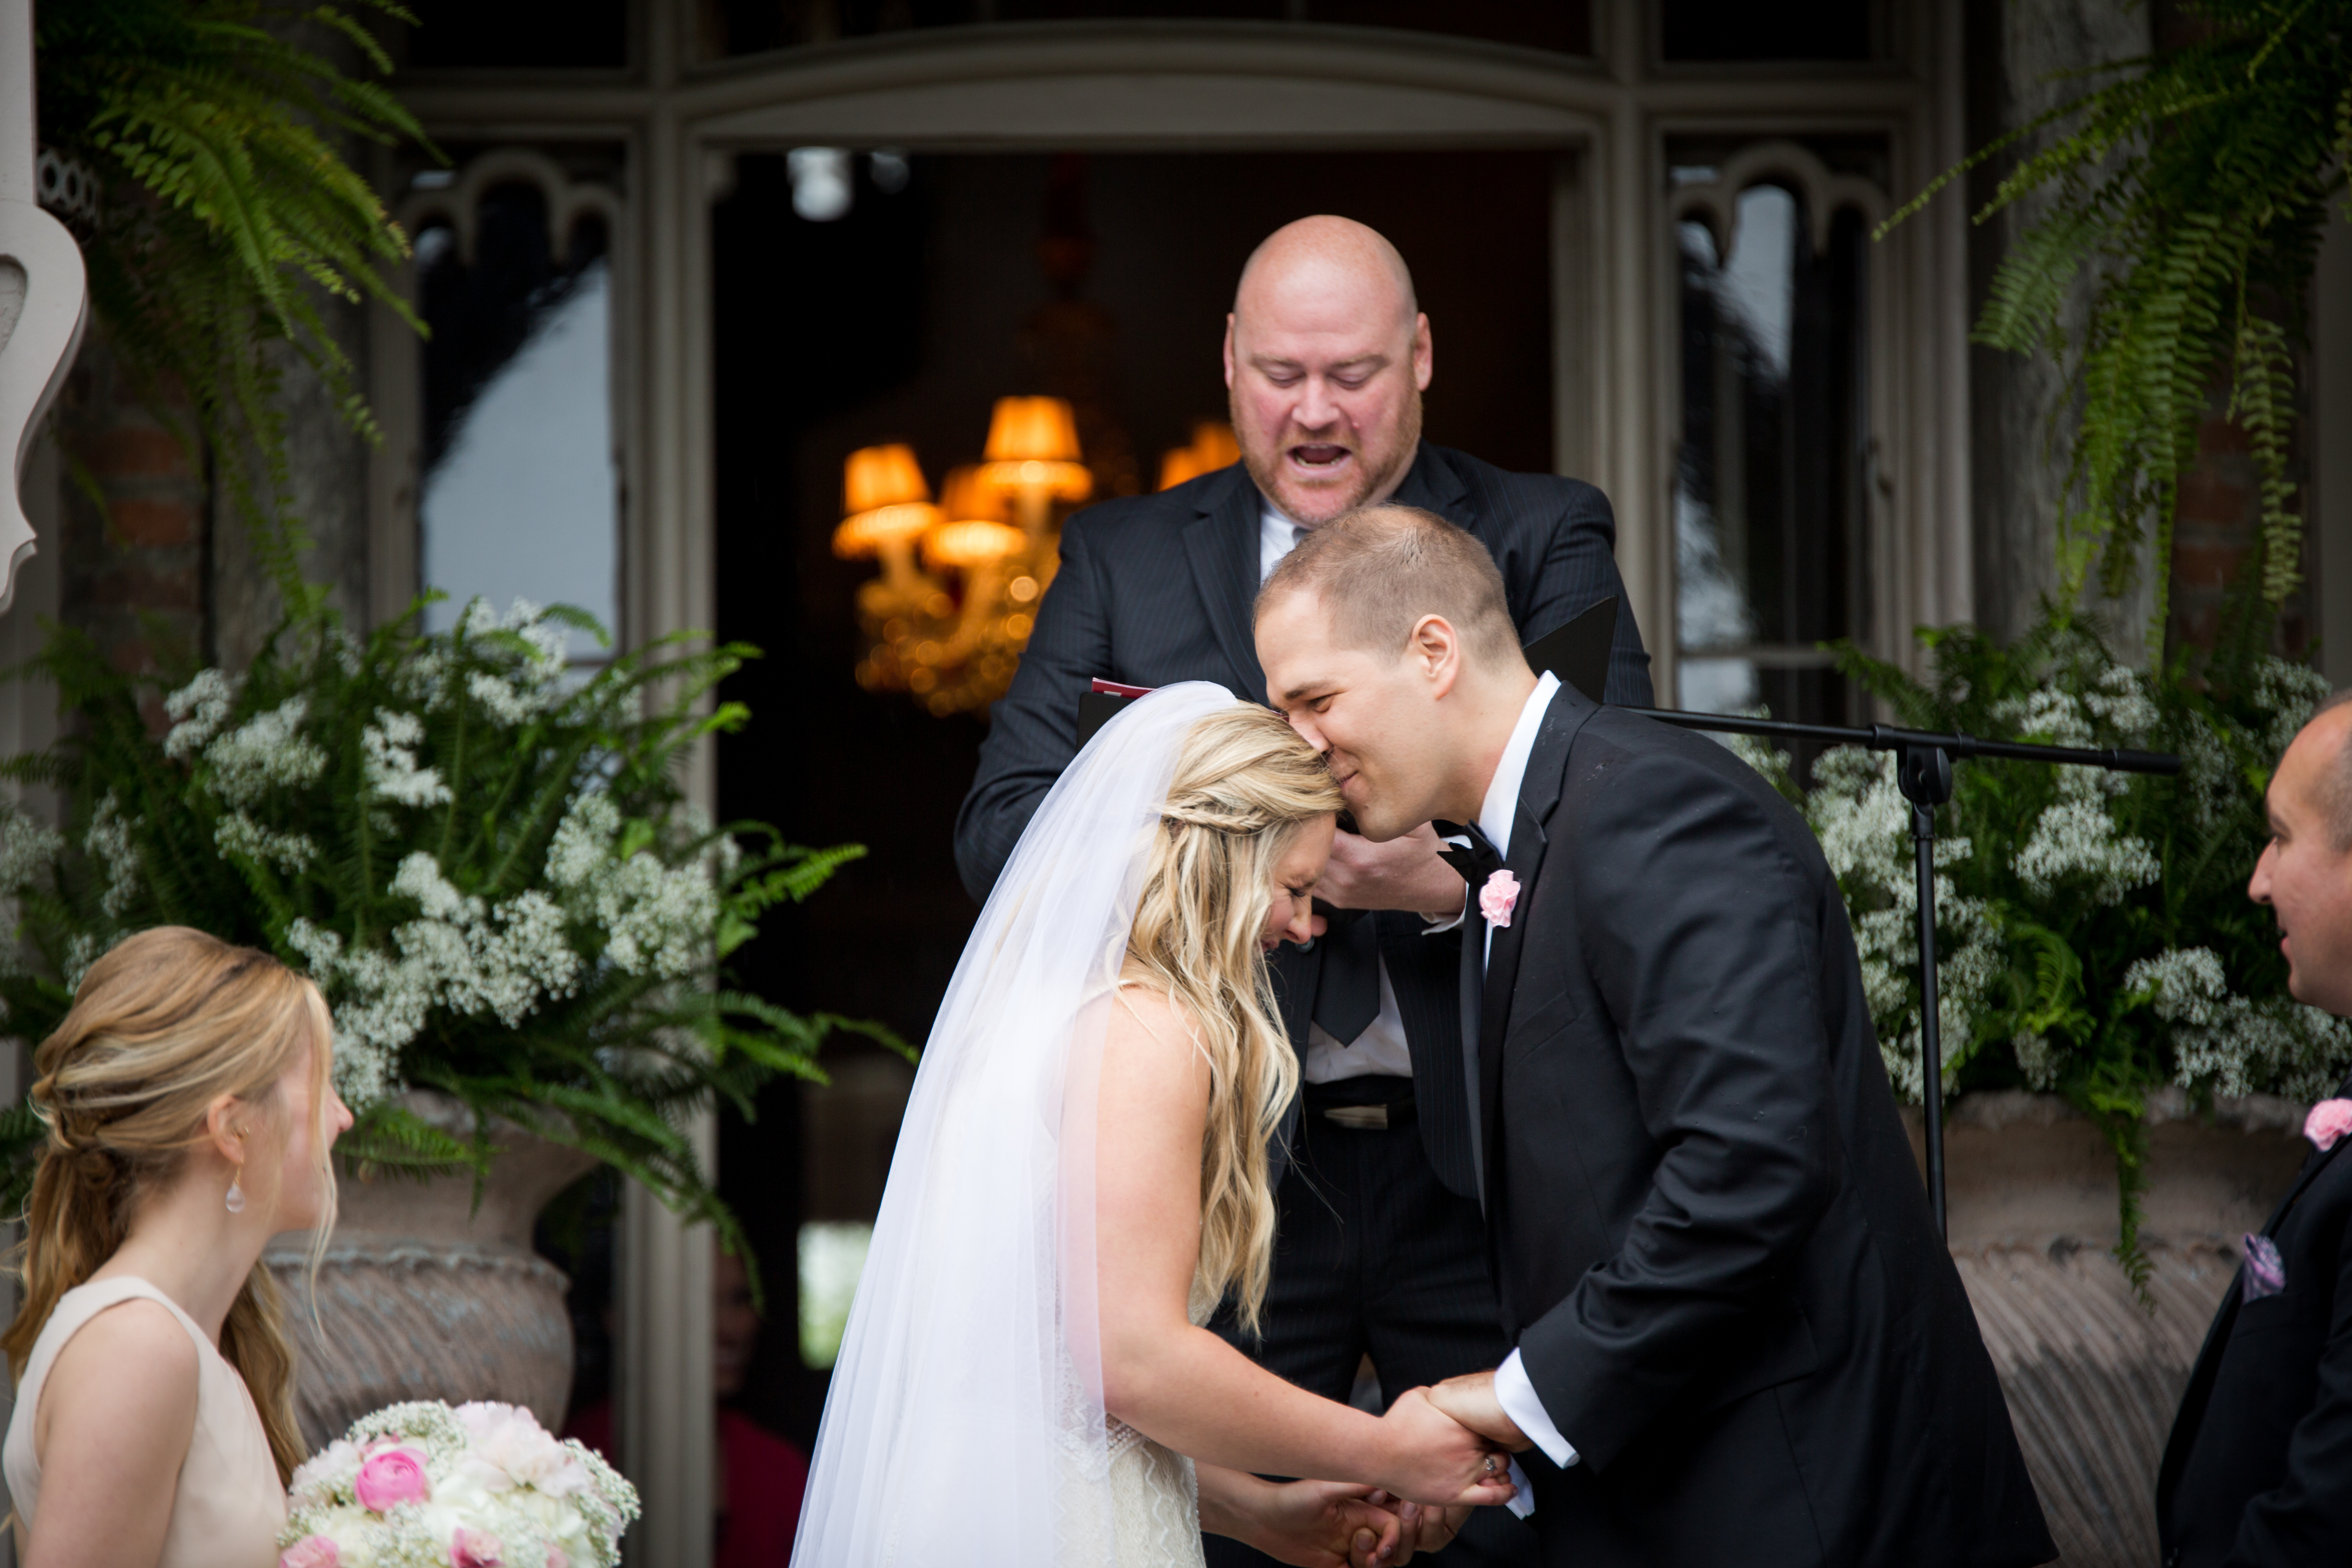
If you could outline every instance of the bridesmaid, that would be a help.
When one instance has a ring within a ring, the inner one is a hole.
[[[16,1545],[24,1568],[270,1568],[284,1520],[284,1485],[303,1457],[292,1407],[293,1356],[261,1250],[275,1233],[311,1229],[314,1269],[336,1213],[330,1149],[352,1119],[331,1086],[331,1016],[316,987],[267,954],[172,926],[127,938],[89,970],[68,1016],[37,1052],[33,1100],[50,1133],[32,1189],[21,1263],[24,1307],[0,1339],[17,1386],[1,1463],[16,1506]]]

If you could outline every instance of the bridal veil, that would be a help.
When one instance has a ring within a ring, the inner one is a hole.
[[[827,1398],[793,1559],[813,1568],[931,1568],[1094,1563],[1110,1534],[1109,1461],[1097,1336],[1094,1236],[1095,1098],[1107,1018],[1146,867],[1145,852],[1192,725],[1238,700],[1211,683],[1188,681],[1129,703],[1079,753],[1040,805],[988,900],[952,978],[923,1054]]]

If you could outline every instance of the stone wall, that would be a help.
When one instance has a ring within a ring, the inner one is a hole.
[[[2014,635],[2034,619],[2042,597],[2052,590],[2060,486],[2074,426],[2064,379],[2051,361],[1978,346],[1970,351],[1971,477],[1978,620],[2002,635]],[[1968,0],[1968,143],[1979,148],[2082,91],[2082,82],[2054,79],[2060,73],[2147,53],[2152,37],[2148,10],[2111,0]],[[1971,321],[1981,309],[2000,259],[2016,236],[2046,209],[2046,203],[2031,199],[1970,229],[1969,265]],[[2116,624],[2119,653],[2136,658],[2154,601],[2144,585],[2124,603],[2095,605]],[[1972,215],[1982,208],[2027,150],[2020,148],[1971,174],[1965,196]],[[2079,327],[2087,311],[2088,291],[2078,288],[2062,311],[2070,329]]]
[[[289,349],[278,345],[292,483],[283,504],[311,542],[303,562],[305,578],[331,588],[331,601],[355,628],[366,626],[368,604],[367,479],[370,447],[343,420],[322,383]],[[247,663],[283,610],[279,595],[254,552],[249,534],[232,518],[224,520],[214,538],[210,574],[212,644],[217,659],[232,668]],[[339,300],[324,302],[323,313],[365,385],[366,320],[363,309]]]
[[[1972,483],[1979,621],[2010,636],[2029,625],[2054,582],[2054,543],[2068,449],[2075,426],[2065,381],[2054,362],[1980,347],[1971,349]],[[2085,89],[2086,83],[2061,74],[2140,55],[2181,37],[2183,16],[2177,5],[2127,5],[2116,0],[1971,0],[1969,8],[1969,142],[1980,147]],[[2226,382],[2218,381],[2199,433],[2200,461],[2180,484],[2171,561],[2168,624],[2171,639],[2210,648],[2259,524],[2259,489],[2244,431],[2226,417]],[[2000,258],[2017,236],[2048,207],[2032,197],[1970,230],[1969,272],[1972,313],[1982,309]],[[2155,601],[2144,560],[2140,582],[2121,601],[2092,596],[2085,605],[2110,623],[2119,656],[2143,658]],[[1981,209],[2029,148],[2019,148],[1972,174],[1966,196],[1972,213]],[[2312,636],[2305,593],[2290,597],[2282,614],[2278,650],[2298,655]],[[2086,318],[2089,290],[2078,286],[2061,312],[2069,333],[2078,333]]]

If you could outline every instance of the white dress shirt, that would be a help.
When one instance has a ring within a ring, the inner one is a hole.
[[[1362,1076],[1412,1077],[1412,1056],[1400,1011],[1383,959],[1379,970],[1380,999],[1379,1013],[1354,1041],[1344,1046],[1318,1026],[1310,1024],[1301,1078],[1307,1083],[1328,1083]],[[1261,584],[1307,531],[1266,501],[1262,509],[1260,552]]]
[[[1497,765],[1479,813],[1478,825],[1500,856],[1507,858],[1524,775],[1541,721],[1561,683],[1547,670],[1529,695]],[[1549,1417],[1524,1369],[1519,1352],[1515,1349],[1495,1372],[1495,1394],[1505,1414],[1558,1466],[1564,1468],[1578,1463],[1579,1455]],[[1485,952],[1490,956],[1495,927],[1486,929]]]

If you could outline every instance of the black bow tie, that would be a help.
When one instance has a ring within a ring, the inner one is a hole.
[[[1461,875],[1471,889],[1481,889],[1496,872],[1504,868],[1504,858],[1476,822],[1458,824],[1439,820],[1431,825],[1441,839],[1465,839],[1467,845],[1450,845],[1438,854]]]

